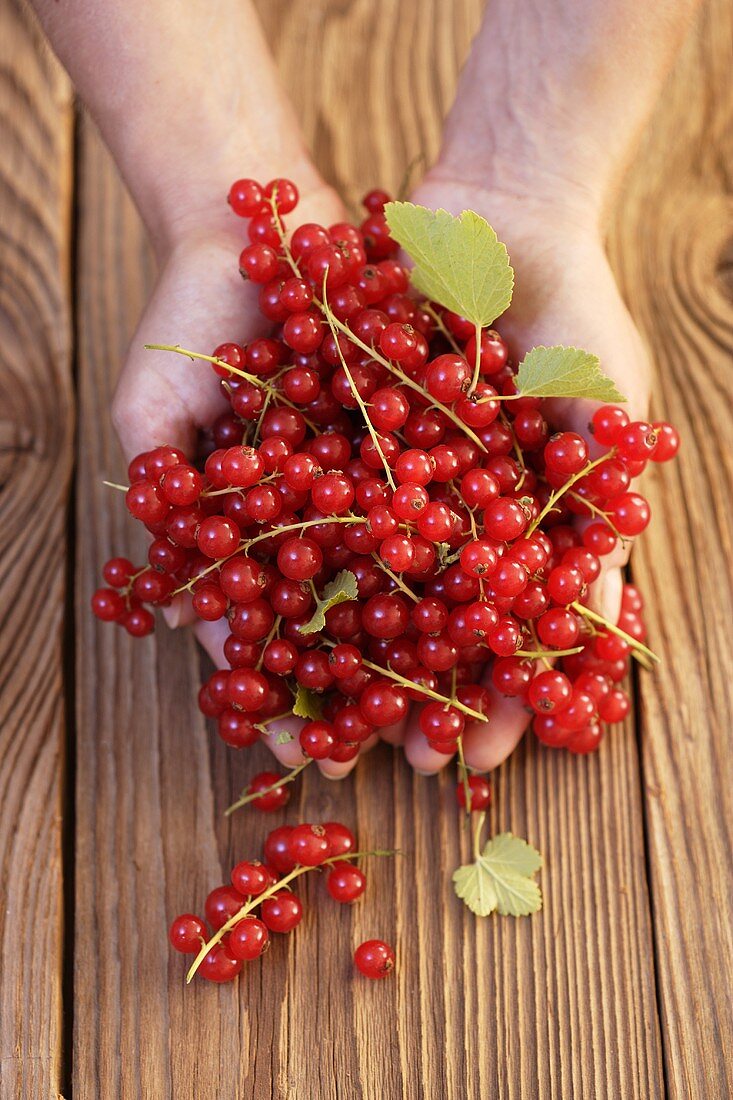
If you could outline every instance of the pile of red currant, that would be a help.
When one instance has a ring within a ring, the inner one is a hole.
[[[271,933],[289,933],[300,923],[303,913],[302,902],[288,886],[309,869],[327,868],[326,888],[330,896],[339,903],[352,903],[364,893],[367,876],[351,861],[362,855],[388,853],[357,853],[354,835],[346,826],[334,821],[322,825],[303,824],[277,827],[267,836],[264,846],[264,861],[241,861],[232,868],[231,882],[211,890],[205,902],[205,921],[193,914],[182,914],[173,921],[169,931],[170,944],[179,952],[196,956],[189,978],[196,972],[209,981],[221,983],[231,980],[239,974],[244,963],[259,958],[269,946]],[[372,979],[385,977],[394,968],[395,952],[381,940],[369,940],[357,947],[354,960],[360,972]]]
[[[248,219],[249,242],[238,259],[243,276],[257,284],[265,334],[245,346],[223,342],[208,359],[230,404],[193,457],[164,443],[130,463],[126,507],[152,534],[146,566],[115,557],[104,566],[105,587],[93,594],[94,612],[139,637],[153,630],[151,607],[166,605],[175,594],[190,594],[197,617],[229,623],[225,651],[230,668],[215,672],[200,691],[200,706],[229,745],[240,748],[256,743],[274,718],[291,713],[297,690],[305,690],[316,709],[299,734],[304,755],[313,759],[351,760],[380,729],[401,721],[412,703],[420,704],[419,725],[433,748],[453,755],[467,720],[491,719],[490,693],[479,682],[488,658],[494,687],[525,702],[535,714],[534,729],[541,742],[583,753],[598,747],[604,724],[622,720],[630,703],[620,684],[633,652],[645,659],[640,595],[627,585],[619,623],[607,623],[587,606],[588,590],[617,542],[637,536],[650,520],[648,503],[631,485],[649,462],[667,461],[678,451],[678,433],[667,423],[632,422],[620,406],[598,407],[588,431],[602,452],[591,460],[587,439],[570,431],[553,432],[541,398],[517,397],[509,349],[497,331],[484,330],[478,350],[474,327],[458,315],[408,294],[409,273],[398,261],[383,210],[388,195],[374,190],[365,199],[368,216],[361,226],[304,224],[286,238],[282,218],[297,207],[297,187],[283,178],[262,187],[251,179],[235,182],[228,198],[235,213]],[[351,574],[354,598],[325,601],[323,589]],[[318,630],[310,622],[319,607],[326,611]]]

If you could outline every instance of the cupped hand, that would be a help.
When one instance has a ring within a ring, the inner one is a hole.
[[[507,247],[516,276],[513,304],[497,325],[517,360],[534,346],[563,344],[583,348],[599,356],[602,368],[625,397],[631,418],[644,419],[649,405],[650,361],[640,336],[621,297],[607,259],[594,211],[581,202],[549,200],[496,193],[462,183],[436,169],[430,172],[411,199],[431,209],[443,208],[456,215],[469,208],[487,219]],[[492,696],[489,723],[468,723],[462,738],[467,766],[482,771],[493,769],[510,755],[528,726],[531,715],[517,699],[503,697],[492,685],[489,663],[483,681]],[[627,561],[629,547],[621,545],[605,559],[591,595],[593,606],[615,623],[620,609],[622,586],[621,566]],[[446,765],[450,759],[430,748],[418,725],[414,710],[402,727],[388,732],[389,739],[404,744],[406,757],[417,771],[434,774]],[[596,405],[587,401],[555,399],[549,407],[553,426],[589,437],[588,426]]]
[[[231,341],[243,344],[262,334],[262,317],[257,304],[257,287],[242,280],[237,267],[238,254],[246,243],[246,223],[232,214],[225,220],[217,215],[211,225],[202,220],[194,232],[187,231],[161,258],[160,276],[134,337],[118,383],[112,410],[113,420],[127,459],[161,444],[176,445],[192,458],[196,453],[199,433],[210,428],[218,416],[228,408],[218,379],[207,363],[165,352],[145,350],[145,343],[180,345],[209,355],[220,343]],[[336,193],[317,180],[308,188],[302,186],[297,222],[316,222],[327,225],[344,219],[344,210]],[[217,622],[197,622],[195,633],[218,667],[228,667],[222,650],[228,631],[225,619]],[[165,613],[170,627],[196,622],[190,601],[177,597]],[[277,746],[271,736],[268,743],[284,764],[300,763],[301,756],[297,742]],[[283,724],[271,727],[273,734],[290,727]],[[299,721],[289,720],[294,729]]]

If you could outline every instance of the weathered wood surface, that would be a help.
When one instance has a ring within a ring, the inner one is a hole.
[[[73,453],[69,312],[68,308],[71,210],[72,110],[69,86],[24,9],[12,0],[0,5],[0,396],[0,951],[0,1095],[10,1098],[56,1096],[62,1073],[63,883],[62,851],[65,775],[65,732],[62,657],[69,478]]]
[[[646,481],[658,520],[638,549],[633,570],[647,593],[651,641],[665,659],[661,673],[640,680],[636,718],[591,760],[575,759],[527,743],[497,775],[492,825],[529,837],[545,854],[543,912],[530,921],[474,921],[452,896],[448,874],[462,855],[450,783],[415,777],[386,747],[371,754],[342,785],[308,775],[283,820],[344,818],[368,845],[397,845],[405,855],[374,867],[367,900],[350,911],[328,904],[318,881],[305,886],[306,921],[232,988],[184,987],[182,960],[169,957],[164,932],[171,915],[200,903],[236,858],[258,851],[263,819],[248,813],[226,823],[221,812],[267,753],[238,758],[207,732],[194,702],[203,662],[190,637],[165,633],[135,644],[90,619],[87,602],[104,557],[135,546],[119,500],[100,484],[124,472],[107,413],[114,381],[154,274],[143,231],[93,127],[83,118],[77,136],[76,315],[79,417],[75,590],[76,675],[74,952],[65,1023],[73,1029],[73,1097],[318,1100],[519,1097],[725,1097],[731,1094],[730,765],[726,741],[731,712],[730,453],[730,358],[733,324],[729,203],[731,11],[719,0],[709,6],[676,71],[625,193],[610,239],[612,256],[634,313],[653,347],[664,384],[658,406],[682,428],[686,443],[678,464]],[[63,260],[68,241],[70,151],[65,86],[42,56],[11,0],[0,0],[0,25],[10,28],[0,83],[0,126],[19,133],[26,113],[38,146],[54,141],[55,156],[29,156],[26,173],[3,166],[3,246],[14,258],[1,282],[3,423],[3,531],[21,550],[3,553],[3,694],[0,925],[4,952],[0,1023],[24,1013],[20,1041],[3,1026],[0,1094],[45,1097],[59,1087],[60,1009],[60,696],[58,653],[62,572],[52,570],[42,606],[18,582],[61,554],[68,428]],[[320,167],[351,201],[375,183],[396,187],[415,154],[433,155],[457,72],[483,5],[478,1],[263,3],[262,16]],[[377,985],[351,979],[352,946],[371,934],[392,940],[401,960],[395,979]],[[44,501],[44,529],[31,549],[25,507],[29,492]],[[39,89],[17,97],[22,42]],[[40,443],[25,454],[11,421]],[[19,311],[24,287],[34,308]]]
[[[654,919],[657,983],[667,1086],[671,1096],[733,1096],[733,1000],[730,992],[733,969],[733,767],[730,738],[733,709],[733,652],[730,623],[733,612],[733,370],[733,302],[732,257],[733,99],[729,82],[733,57],[733,8],[717,0],[704,8],[697,33],[687,45],[620,207],[614,235],[614,254],[631,309],[652,346],[660,374],[654,409],[678,425],[685,443],[679,462],[647,479],[646,488],[657,522],[647,541],[641,540],[633,562],[634,576],[647,596],[647,619],[653,643],[663,662],[657,675],[639,678],[638,712],[650,889]]]

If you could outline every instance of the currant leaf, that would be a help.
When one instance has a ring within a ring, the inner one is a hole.
[[[294,716],[306,719],[319,720],[322,716],[322,707],[321,700],[317,694],[299,684],[293,704],[292,713]]]
[[[542,905],[542,898],[539,886],[532,877],[542,865],[542,856],[525,841],[505,832],[489,840],[474,863],[462,866],[454,872],[453,879],[455,892],[476,915],[486,916],[496,910],[502,915],[522,916],[538,911]]]
[[[580,398],[606,403],[625,402],[626,398],[618,391],[613,381],[601,371],[598,357],[586,351],[572,347],[556,346],[549,347],[537,346],[526,355],[519,366],[515,381],[520,394],[530,397],[557,397]]]
[[[415,266],[411,274],[411,280],[416,289],[433,301],[464,317],[475,325],[487,327],[508,308],[512,297],[514,275],[507,251],[488,222],[473,211],[464,211],[458,218],[442,209],[435,211],[407,202],[390,202],[385,207],[385,214],[391,235],[413,259]]]
[[[325,629],[325,614],[330,608],[344,602],[358,599],[358,585],[356,576],[348,570],[342,570],[324,587],[322,595],[318,601],[316,609],[311,619],[299,629],[302,634],[310,634]]]

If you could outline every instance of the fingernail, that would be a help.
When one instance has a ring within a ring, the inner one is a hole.
[[[327,779],[331,781],[339,781],[344,779],[350,773],[336,774],[330,774],[322,770],[321,774]]]
[[[431,777],[436,773],[429,771],[423,770],[413,767],[413,771],[418,775],[422,777]]]

